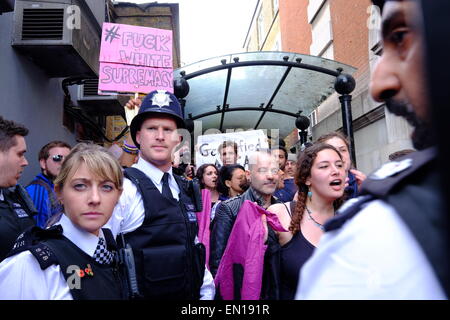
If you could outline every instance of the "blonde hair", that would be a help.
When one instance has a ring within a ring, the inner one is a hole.
[[[59,173],[54,182],[55,187],[62,189],[68,178],[84,163],[92,173],[94,175],[101,179],[113,182],[115,186],[118,190],[122,190],[123,186],[123,174],[122,169],[117,159],[109,152],[104,148],[98,145],[83,143],[78,143],[72,150],[63,162],[60,173]]]

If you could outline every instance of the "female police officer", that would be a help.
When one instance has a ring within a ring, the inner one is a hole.
[[[109,219],[122,191],[123,174],[120,166],[116,159],[103,148],[96,145],[78,144],[65,160],[60,173],[55,181],[55,190],[64,208],[64,213],[57,225],[45,230],[36,227],[28,230],[18,238],[14,247],[7,258],[0,265],[0,299],[122,299],[123,292],[114,263],[115,243],[110,230],[101,228]]]

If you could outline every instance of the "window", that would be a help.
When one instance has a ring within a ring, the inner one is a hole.
[[[369,47],[375,55],[381,55],[382,50],[381,41],[381,14],[380,10],[378,6],[372,5],[366,10],[370,15],[367,21],[367,26],[369,30]]]
[[[313,22],[320,11],[326,0],[310,0],[309,3],[307,11],[308,15],[308,22],[311,23]]]
[[[332,48],[330,50],[330,43],[331,45],[333,40],[330,7],[328,3],[329,2],[325,2],[315,17],[313,22],[311,23],[312,27],[312,43],[310,47],[310,54],[312,55],[321,56],[325,54],[327,58],[333,59]]]
[[[308,117],[310,121],[310,125],[307,130],[308,132],[308,137],[311,137],[312,135],[312,129],[316,124],[317,126],[317,108],[310,113]]]
[[[279,1],[277,0],[272,0],[273,14],[274,17],[277,13],[279,9]]]
[[[261,50],[263,45],[264,39],[264,20],[262,6],[261,6],[258,17],[257,21],[258,35],[258,46]]]
[[[282,51],[281,42],[281,37],[279,33],[276,38],[276,40],[272,48],[272,51]]]

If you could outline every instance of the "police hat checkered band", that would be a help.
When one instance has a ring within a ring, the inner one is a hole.
[[[113,261],[113,257],[114,257],[113,253],[107,250],[106,246],[105,241],[103,238],[99,238],[99,241],[95,251],[93,257],[98,263],[103,264],[109,264]]]
[[[133,119],[130,126],[130,130],[131,136],[136,146],[140,149],[140,146],[135,139],[137,131],[139,131],[143,121],[148,118],[155,117],[159,115],[167,115],[173,118],[176,122],[178,128],[185,128],[181,105],[180,104],[176,96],[169,92],[164,90],[157,90],[149,93],[144,99],[140,107],[137,115]]]

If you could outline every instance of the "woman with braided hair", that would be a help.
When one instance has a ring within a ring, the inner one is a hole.
[[[323,224],[334,215],[335,211],[343,201],[346,176],[343,159],[338,150],[329,144],[318,143],[304,150],[299,158],[295,178],[298,189],[297,201],[272,205],[267,210],[276,213],[282,225],[288,232],[277,232],[280,247],[280,289],[279,298],[285,300],[293,299],[296,291],[300,269],[313,252],[318,243],[323,232]]]

